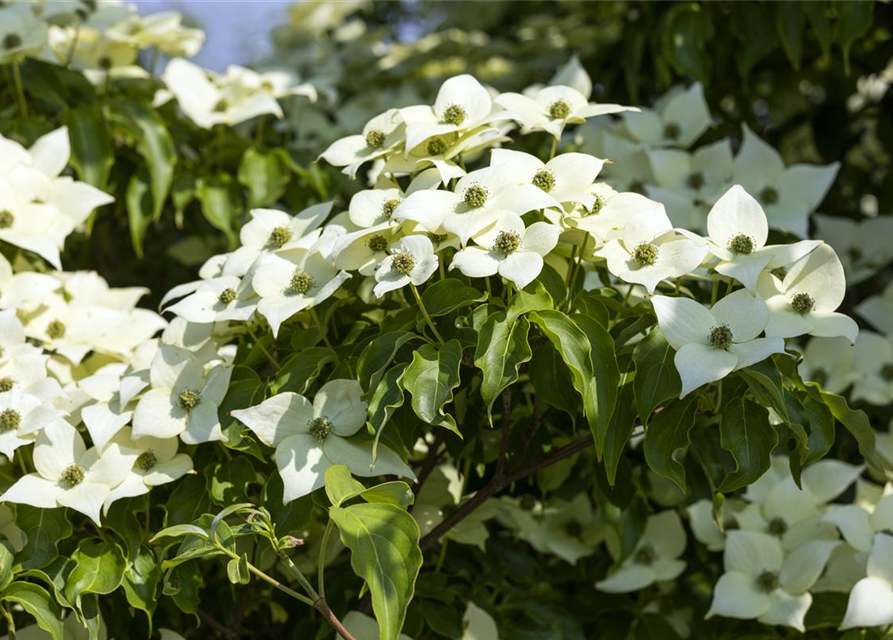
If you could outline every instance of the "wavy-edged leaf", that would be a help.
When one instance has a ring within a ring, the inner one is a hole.
[[[682,387],[680,377],[673,363],[675,352],[658,329],[654,329],[640,342],[636,345],[633,355],[636,370],[633,386],[636,406],[640,420],[646,425],[655,408],[662,403],[679,396]]]
[[[741,398],[737,398],[724,405],[720,419],[720,440],[722,448],[730,452],[735,460],[737,467],[735,471],[728,473],[716,490],[721,493],[728,493],[742,488],[754,482],[767,471],[771,463],[770,456],[778,441],[778,435],[770,423],[767,410],[753,401]]]
[[[68,577],[64,591],[69,602],[79,603],[81,596],[89,593],[104,594],[113,593],[121,584],[126,566],[126,561],[123,553],[118,545],[109,543],[90,540],[85,540],[80,542],[77,549],[72,555],[75,565]]]
[[[402,382],[403,386],[411,395],[411,402],[413,410],[420,419],[429,424],[446,428],[462,436],[453,417],[444,411],[444,406],[453,400],[453,391],[460,383],[459,371],[462,354],[461,346],[458,340],[452,339],[439,348],[430,344],[424,345],[413,353],[413,359],[404,372]]]
[[[482,371],[483,375],[480,391],[486,406],[488,419],[492,427],[492,406],[503,390],[518,380],[520,366],[531,359],[532,351],[528,342],[529,321],[522,317],[515,322],[509,323],[504,313],[498,311],[489,317],[480,332],[474,358],[475,365]]]
[[[690,443],[689,433],[694,424],[697,399],[694,395],[687,398],[670,403],[654,416],[646,431],[644,443],[645,458],[650,468],[657,473],[671,480],[684,492],[686,491],[686,476],[683,464],[679,460],[680,452],[686,451]]]
[[[63,640],[64,636],[62,609],[44,588],[32,583],[22,582],[13,582],[0,593],[0,600],[13,602],[19,605],[35,619],[39,627],[51,635],[54,640]]]

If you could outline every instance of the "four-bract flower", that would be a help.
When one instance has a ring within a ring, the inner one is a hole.
[[[0,394],[0,452],[12,461],[16,449],[34,441],[39,431],[51,423],[60,419],[63,414],[53,406],[52,401],[62,393],[58,383],[54,379],[46,378],[41,382],[33,385],[26,391],[21,390],[18,386],[14,386],[9,390]]]
[[[744,290],[739,290],[723,298],[709,310],[694,300],[679,297],[653,296],[652,301],[661,331],[671,346],[677,350],[674,361],[682,380],[681,398],[702,385],[719,380],[733,371],[744,368],[761,361],[774,353],[784,353],[784,340],[780,338],[758,338],[768,322],[768,310],[764,301]]]
[[[526,228],[521,217],[510,212],[502,215],[490,229],[474,237],[476,245],[464,248],[455,254],[449,270],[457,268],[465,275],[471,277],[486,277],[498,274],[514,283],[519,290],[524,288],[540,274],[544,264],[543,258],[552,251],[556,245],[561,232],[560,226],[545,222],[536,222]]]
[[[400,288],[408,284],[418,286],[424,283],[438,269],[439,259],[435,254],[433,245],[430,239],[425,236],[415,235],[403,238],[390,248],[391,254],[380,263],[375,272],[376,284],[373,291],[377,297],[381,297],[386,293]]]
[[[37,472],[22,476],[0,497],[0,501],[24,504],[46,509],[62,506],[68,507],[86,515],[100,526],[100,511],[111,490],[123,481],[133,464],[133,457],[123,454],[115,445],[106,449],[101,457],[95,448],[87,449],[80,435],[76,429],[63,420],[56,420],[48,425],[38,434],[33,452],[33,462]]]
[[[713,599],[707,618],[715,615],[743,619],[757,619],[764,624],[789,626],[805,632],[804,618],[813,600],[808,591],[819,577],[832,552],[840,542],[815,540],[805,544],[786,556],[778,539],[767,534],[750,531],[730,531],[727,538],[724,559],[726,573],[722,575],[715,586]]]
[[[889,335],[893,335],[893,281],[891,281],[881,294],[872,296],[860,303],[856,308],[857,312],[874,327]]]
[[[622,114],[623,128],[630,137],[646,146],[653,147],[659,146],[690,147],[711,125],[711,117],[703,92],[703,86],[699,83],[695,83],[688,89],[678,86],[666,93],[655,105],[654,109],[636,110]]]
[[[687,539],[681,520],[675,511],[665,511],[648,517],[645,530],[632,553],[621,565],[618,569],[595,585],[598,590],[613,593],[622,593],[642,589],[656,582],[671,580],[679,576],[685,568],[686,563],[678,558],[685,550]]]
[[[876,533],[867,565],[867,576],[856,583],[850,594],[846,612],[839,628],[843,630],[859,627],[874,627],[893,623],[893,536],[886,533]]]
[[[835,252],[829,245],[821,244],[805,257],[794,263],[782,280],[770,274],[763,274],[760,278],[758,290],[765,300],[770,313],[765,335],[785,338],[808,334],[820,337],[845,337],[854,344],[859,330],[855,321],[849,317],[835,311],[843,301],[846,291],[846,286],[843,268]]]
[[[361,134],[353,135],[337,140],[330,145],[319,157],[335,167],[344,167],[343,172],[354,179],[357,172],[364,163],[387,155],[396,147],[404,142],[404,135],[405,129],[397,109],[391,109],[367,121]]]
[[[374,464],[372,442],[360,443],[346,439],[356,433],[365,425],[367,404],[361,400],[362,390],[359,382],[352,380],[334,380],[325,384],[317,393],[312,403],[301,395],[289,392],[275,395],[255,407],[234,411],[230,414],[245,424],[264,444],[276,448],[275,458],[284,486],[283,500],[286,504],[323,486],[325,481],[325,471],[334,464],[346,464],[353,475],[365,477],[392,474],[414,478],[412,471],[395,453],[380,443]]]
[[[249,321],[254,314],[258,300],[253,296],[245,298],[240,277],[233,276],[222,276],[217,278],[199,281],[196,291],[165,309],[189,322],[200,323],[210,323],[230,320],[237,321]]]
[[[812,218],[815,225],[814,237],[823,240],[834,248],[844,267],[847,284],[854,285],[872,276],[893,261],[893,245],[888,241],[893,235],[893,216],[882,216],[857,220],[836,216],[815,214]]]
[[[568,153],[559,155],[545,163],[535,156],[526,153],[504,149],[494,149],[491,155],[491,167],[504,167],[510,171],[519,184],[532,184],[547,193],[560,203],[579,203],[591,210],[596,200],[596,195],[590,192],[590,188],[604,165],[604,160],[583,153]]]

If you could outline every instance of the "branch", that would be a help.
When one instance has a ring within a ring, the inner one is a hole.
[[[240,637],[237,632],[221,623],[200,608],[196,610],[201,621],[208,626],[224,637],[232,640],[236,640]]]
[[[314,607],[319,611],[331,626],[336,630],[343,640],[356,640],[354,636],[344,627],[340,620],[336,617],[327,604],[324,598],[320,598],[314,603]]]
[[[502,432],[501,443],[496,466],[495,478],[503,478],[508,451],[511,428],[511,412],[512,394],[511,387],[507,387],[502,394],[503,413],[501,430]]]

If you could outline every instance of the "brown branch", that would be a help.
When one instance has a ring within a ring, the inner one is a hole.
[[[209,614],[200,608],[196,610],[201,621],[224,637],[233,640],[238,640],[239,636],[237,632],[221,623],[214,618]]]
[[[420,541],[420,546],[423,551],[427,550],[437,543],[439,539],[489,499],[513,483],[593,445],[594,438],[590,435],[581,440],[557,449],[547,456],[536,462],[526,466],[509,475],[494,476],[490,482],[446,518]]]
[[[344,627],[340,620],[336,617],[327,604],[324,598],[321,598],[315,601],[314,606],[323,616],[332,627],[336,630],[343,640],[356,640],[354,636]]]

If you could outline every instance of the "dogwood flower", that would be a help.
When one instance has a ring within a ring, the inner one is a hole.
[[[669,510],[649,516],[643,533],[631,555],[609,576],[595,584],[598,590],[611,593],[622,593],[640,590],[656,582],[662,582],[675,579],[685,570],[686,562],[677,558],[685,551],[687,540],[681,520],[675,511]]]
[[[519,290],[524,288],[540,274],[544,264],[543,258],[552,251],[556,245],[561,232],[560,227],[546,222],[536,222],[526,228],[522,219],[517,214],[507,213],[501,216],[490,229],[474,237],[477,246],[466,247],[455,254],[449,269],[457,268],[465,275],[471,277],[486,277],[498,274],[514,283]]]
[[[887,239],[893,236],[893,217],[887,216],[857,220],[842,217],[816,214],[812,218],[815,224],[814,237],[824,240],[836,251],[844,267],[847,284],[856,284],[872,276],[893,261],[893,249]]]
[[[884,406],[893,400],[893,340],[888,336],[884,336],[868,331],[861,331],[858,336],[853,350],[852,379],[853,385],[849,395],[852,401],[862,400],[869,403]]]
[[[761,361],[773,354],[784,352],[784,341],[781,337],[757,338],[768,322],[768,309],[762,299],[744,290],[739,290],[723,298],[709,310],[694,300],[678,297],[654,296],[652,301],[661,331],[671,346],[677,350],[674,361],[682,380],[681,398],[702,385],[719,380],[733,371],[744,368]]]
[[[375,272],[376,284],[372,292],[379,298],[389,291],[393,291],[409,284],[416,286],[423,284],[438,269],[439,259],[435,254],[433,245],[430,239],[425,236],[415,235],[402,238],[397,244],[391,247],[391,254],[380,263]]]
[[[769,309],[769,320],[765,330],[767,337],[779,336],[785,338],[808,334],[821,337],[843,336],[854,344],[859,330],[855,321],[843,314],[834,312],[843,301],[846,291],[846,286],[843,268],[835,252],[830,246],[822,244],[792,266],[782,280],[770,274],[761,274],[757,289],[764,298]]]
[[[678,86],[665,93],[657,102],[654,109],[645,109],[622,113],[622,129],[634,140],[647,147],[659,147],[666,146],[688,148],[710,127],[711,117],[703,92],[703,86],[697,82],[687,89]]]
[[[744,125],[744,139],[734,164],[733,180],[759,199],[772,227],[791,232],[800,237],[808,236],[808,217],[822,201],[834,180],[840,167],[839,161],[823,166],[799,164],[786,167],[779,153]]]
[[[14,273],[12,266],[4,256],[0,255],[0,309],[20,310],[29,314],[37,309],[45,297],[60,287],[59,281],[50,274],[31,272]]]
[[[318,305],[327,299],[351,276],[343,271],[339,271],[317,252],[299,252],[298,256],[286,258],[275,254],[264,255],[259,261],[251,281],[252,288],[261,298],[257,306],[257,312],[264,316],[270,325],[274,337],[278,335],[279,328],[283,322],[298,312]]]
[[[577,561],[594,553],[597,545],[602,541],[602,535],[591,502],[585,493],[579,493],[572,501],[557,500],[551,501],[543,510],[543,517],[535,522],[534,526],[526,527],[519,534],[539,552],[552,554],[572,565],[576,565]]]
[[[334,263],[336,268],[352,271],[358,271],[362,275],[373,275],[377,267],[387,256],[388,247],[404,235],[401,227],[387,222],[383,222],[375,226],[361,229],[344,234],[336,239],[333,247]]]
[[[561,203],[579,203],[588,209],[592,209],[597,196],[589,191],[604,164],[604,160],[583,153],[568,153],[559,155],[544,163],[536,157],[526,153],[504,149],[494,149],[491,155],[491,166],[496,167],[503,166],[514,175],[519,184],[533,184]]]
[[[361,166],[366,162],[375,160],[390,153],[405,141],[405,127],[397,109],[391,109],[367,121],[361,134],[348,136],[332,143],[319,157],[335,167],[344,167],[343,172],[353,179]]]
[[[877,294],[866,299],[858,304],[856,308],[858,314],[879,330],[889,335],[893,335],[893,281],[890,282],[881,294]]]
[[[706,243],[699,243],[672,230],[670,220],[661,211],[662,215],[640,215],[627,222],[623,228],[598,251],[595,255],[606,258],[609,272],[626,282],[640,284],[652,295],[660,281],[685,275],[697,268],[708,254]]]
[[[818,382],[825,390],[838,394],[842,393],[851,383],[854,377],[854,345],[846,338],[813,338],[807,344],[803,352],[803,358],[798,367],[798,372],[804,380]],[[857,344],[872,332],[862,331],[857,338]]]
[[[47,425],[37,436],[33,452],[33,461],[36,472],[21,476],[0,498],[0,502],[20,503],[46,509],[62,506],[71,508],[91,518],[96,524],[100,526],[100,511],[111,489],[119,485],[126,476],[133,462],[131,457],[124,454],[116,447],[108,448],[101,457],[96,448],[87,449],[80,435],[76,429],[63,420],[56,420]]]
[[[143,16],[133,16],[133,20],[122,23],[105,32],[113,37],[116,30],[122,29],[131,37],[140,49],[152,47],[172,57],[194,57],[201,48],[205,40],[205,33],[200,29],[183,27],[181,13],[173,11],[160,11]]]
[[[45,22],[36,17],[30,3],[10,3],[0,7],[0,55],[0,64],[16,63],[27,56],[39,54],[47,45],[47,26]]]
[[[846,612],[839,628],[843,630],[859,627],[874,627],[893,623],[893,536],[883,533],[876,533],[867,565],[867,576],[854,585],[850,594]]]
[[[630,111],[639,112],[638,108],[612,104],[602,104],[590,103],[587,98],[577,90],[567,86],[556,85],[542,88],[532,97],[517,93],[502,93],[495,98],[495,103],[510,112],[513,118],[521,124],[525,132],[539,130],[543,130],[560,139],[564,129],[568,124],[579,124],[585,122],[587,118]]]
[[[162,345],[151,366],[150,377],[152,388],[141,397],[133,413],[133,438],[138,439],[148,436],[164,439],[180,436],[185,443],[192,444],[224,439],[218,416],[218,408],[226,394],[232,370],[229,365],[215,365],[205,374],[203,365],[193,354],[184,349],[167,345]]]
[[[724,561],[726,571],[715,585],[713,599],[707,618],[714,615],[742,619],[757,619],[764,624],[789,626],[805,632],[804,618],[812,603],[812,596],[808,591],[819,577],[832,552],[841,543],[829,541],[810,541],[786,556],[777,538],[766,534],[750,531],[730,531],[727,538]]]
[[[749,290],[753,291],[762,270],[783,267],[794,262],[814,249],[821,241],[806,241],[785,245],[766,245],[768,234],[768,224],[766,216],[758,202],[739,185],[734,185],[712,207],[707,218],[710,251],[721,261],[715,268],[717,272],[737,280]]]
[[[691,529],[696,539],[710,551],[721,551],[725,548],[727,532],[736,524],[735,514],[745,507],[746,503],[736,498],[727,498],[723,503],[721,517],[724,528],[720,530],[713,515],[713,504],[711,500],[705,499],[698,500],[687,508]]]
[[[333,380],[325,384],[317,393],[312,403],[303,396],[295,393],[280,393],[251,408],[233,411],[231,415],[246,425],[265,444],[276,449],[276,463],[284,484],[283,502],[286,504],[323,486],[325,481],[325,471],[334,464],[346,464],[353,475],[364,477],[391,474],[414,478],[413,471],[392,451],[379,443],[377,459],[373,463],[371,442],[360,443],[346,439],[357,433],[365,425],[367,404],[361,400],[362,392],[359,382],[352,380]]]
[[[397,220],[411,220],[421,223],[429,231],[438,233],[442,230],[457,235],[464,246],[469,238],[485,230],[508,211],[519,215],[537,209],[561,206],[558,202],[543,190],[533,184],[519,184],[513,172],[507,166],[480,169],[461,178],[456,185],[455,191],[435,190],[416,191],[399,205],[393,215]]]
[[[239,295],[241,287],[241,279],[234,276],[222,276],[222,277],[201,281],[195,291],[171,306],[167,307],[166,311],[173,313],[189,322],[202,323],[210,323],[230,320],[237,321],[247,321],[251,319],[257,306],[257,298],[253,296],[247,298]]]
[[[49,424],[60,419],[63,414],[53,406],[52,401],[61,394],[61,389],[55,380],[47,378],[41,382],[31,386],[25,391],[16,386],[0,394],[0,452],[12,460],[16,449],[34,441],[38,433]]]

